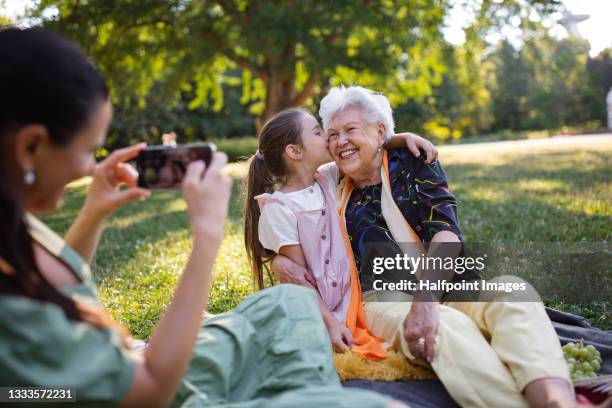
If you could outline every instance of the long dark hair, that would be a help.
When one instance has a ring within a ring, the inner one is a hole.
[[[287,145],[302,143],[301,137],[302,131],[301,120],[304,115],[310,115],[306,110],[296,108],[292,108],[281,111],[268,121],[262,128],[259,135],[259,153],[252,156],[249,160],[249,170],[246,180],[245,228],[244,229],[245,245],[255,284],[258,289],[264,289],[264,265],[273,254],[261,245],[258,234],[258,226],[260,214],[259,206],[254,197],[263,193],[271,193],[275,182],[280,178],[287,175],[287,166],[284,159],[284,151]],[[268,277],[271,279],[268,268]]]
[[[125,331],[102,310],[65,296],[42,275],[35,259],[32,237],[24,220],[25,213],[23,191],[23,176],[17,168],[11,153],[15,135],[20,128],[29,124],[45,125],[52,143],[58,146],[67,146],[96,111],[109,97],[108,89],[102,76],[90,62],[81,49],[67,39],[46,30],[10,28],[0,31],[0,224],[3,230],[0,236],[0,294],[19,295],[58,305],[69,319],[88,322],[98,327],[113,327],[125,335]]]

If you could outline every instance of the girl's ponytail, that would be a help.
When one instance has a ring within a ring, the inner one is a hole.
[[[272,118],[263,126],[259,135],[259,150],[248,160],[249,170],[246,180],[245,223],[244,235],[247,254],[252,270],[255,287],[259,290],[264,288],[264,276],[263,272],[265,267],[271,282],[273,281],[268,267],[264,264],[276,254],[263,247],[259,239],[258,226],[260,215],[259,205],[255,199],[257,195],[265,193],[272,193],[273,187],[277,179],[286,176],[287,168],[284,158],[284,151],[287,145],[294,144],[301,144],[301,135],[302,131],[301,122],[303,116],[309,113],[297,108],[292,108],[280,112]]]
[[[258,236],[258,226],[260,215],[259,205],[255,199],[256,196],[265,193],[271,193],[273,182],[273,176],[268,170],[262,158],[257,158],[258,154],[254,154],[249,160],[249,170],[246,181],[246,192],[245,225],[244,229],[245,245],[247,252],[247,256],[251,267],[256,288],[260,290],[264,288],[264,280],[263,275],[264,263],[272,254],[262,246]],[[271,278],[269,269],[266,268],[269,278]]]

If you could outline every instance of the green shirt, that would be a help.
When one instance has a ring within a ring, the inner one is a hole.
[[[123,347],[118,333],[110,329],[101,329],[83,322],[78,322],[67,318],[61,308],[51,303],[38,301],[16,295],[0,295],[0,386],[23,386],[72,387],[78,404],[66,402],[66,406],[115,406],[122,400],[131,383],[134,372],[134,360],[129,356],[131,352]],[[28,215],[26,219],[33,239],[68,265],[82,281],[77,286],[60,288],[65,295],[100,305],[97,292],[88,264],[56,234],[35,217]]]

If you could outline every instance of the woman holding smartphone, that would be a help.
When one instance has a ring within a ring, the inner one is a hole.
[[[222,239],[232,180],[221,171],[227,159],[222,153],[215,154],[208,168],[199,161],[190,164],[181,187],[193,233],[192,251],[171,301],[142,354],[130,349],[126,330],[111,319],[101,306],[88,264],[93,259],[106,219],[124,203],[145,198],[150,192],[136,187],[136,174],[125,162],[136,156],[145,144],[118,150],[101,163],[95,163],[93,153],[103,145],[113,111],[103,78],[78,47],[58,35],[39,29],[8,29],[0,32],[0,223],[3,228],[0,243],[0,387],[41,387],[70,388],[79,406],[124,406],[128,407],[199,406],[362,406],[381,407],[393,404],[388,398],[358,390],[342,390],[331,362],[331,352],[314,294],[303,288],[287,285],[258,293],[244,301],[237,309],[202,323],[202,313],[207,303],[212,266]],[[92,182],[84,207],[62,240],[32,214],[55,211],[69,182],[91,174]],[[128,188],[118,189],[123,182]]]

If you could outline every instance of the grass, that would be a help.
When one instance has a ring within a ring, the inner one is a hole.
[[[519,143],[513,146],[487,145],[442,147],[440,157],[450,181],[450,185],[460,204],[459,211],[461,228],[467,241],[554,242],[609,241],[612,234],[612,182],[612,138],[588,145],[555,143],[530,146]],[[145,202],[133,203],[121,209],[110,219],[93,266],[102,301],[116,319],[129,328],[135,337],[146,339],[171,298],[175,284],[190,250],[190,234],[184,204],[177,191],[155,194]],[[213,271],[214,276],[209,305],[211,313],[222,312],[235,306],[252,291],[252,283],[242,243],[243,218],[239,182],[246,168],[240,164],[231,164],[231,174],[236,178],[225,237]],[[61,210],[43,219],[60,234],[66,231],[82,203],[87,189],[87,182],[79,182],[69,187]],[[585,304],[556,304],[552,306],[585,316],[592,324],[605,329],[612,329],[609,301]]]

